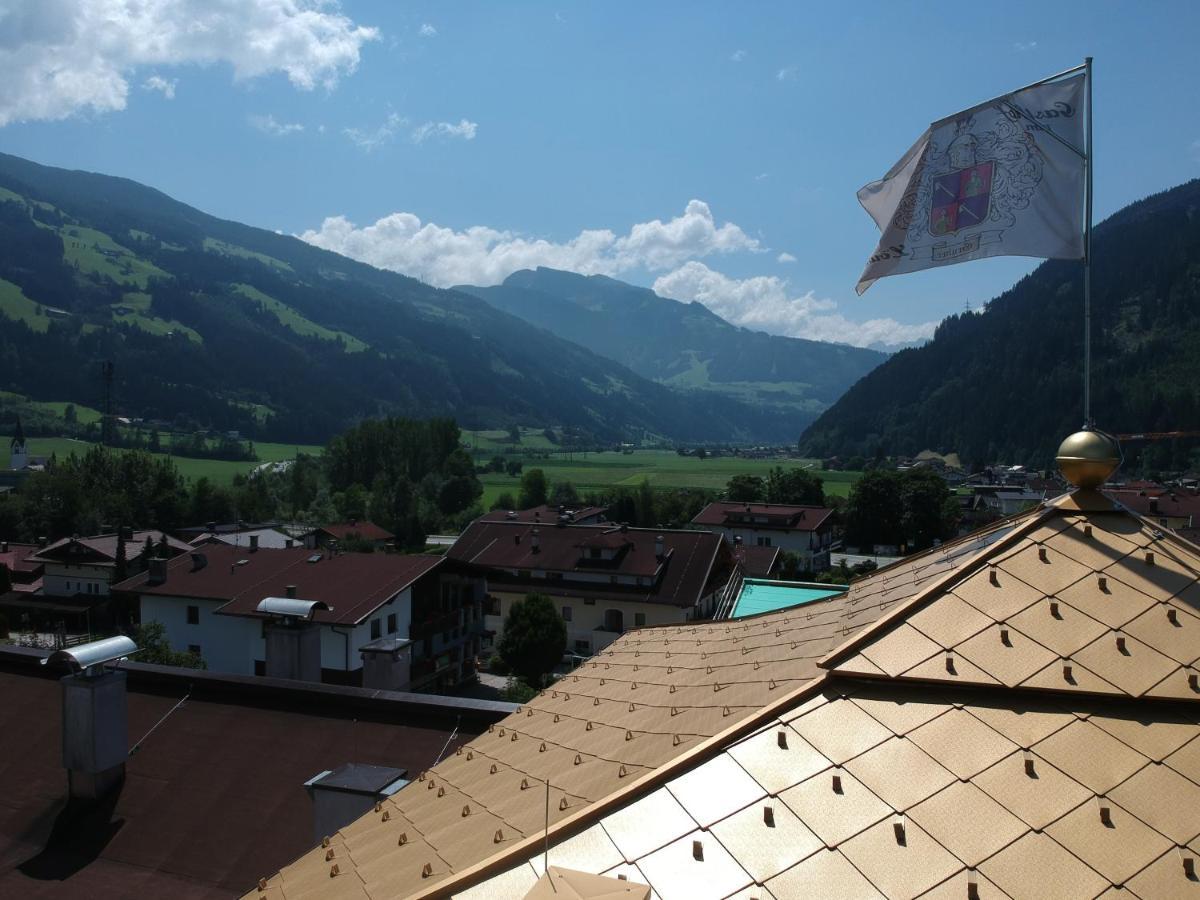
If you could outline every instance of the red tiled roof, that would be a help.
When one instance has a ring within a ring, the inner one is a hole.
[[[72,547],[93,558],[87,562],[91,565],[115,565],[119,537],[117,533],[112,533],[78,538],[74,537],[64,538],[51,544],[29,557],[33,561],[39,562],[58,561],[75,555],[67,548]],[[155,530],[134,531],[126,540],[126,549],[127,559],[140,553],[148,537],[157,546],[164,536],[163,532]],[[181,553],[191,549],[189,545],[171,536],[166,535],[168,545],[176,553]]]
[[[825,507],[726,501],[714,501],[701,510],[692,520],[692,524],[713,526],[770,528],[780,530],[809,532],[818,530],[825,525],[834,511]],[[765,517],[767,522],[754,522],[749,519]]]
[[[395,536],[373,522],[365,521],[337,523],[322,526],[319,530],[338,540],[343,540],[352,535],[356,535],[363,540],[372,542],[393,540]]]
[[[7,551],[0,552],[0,564],[6,565],[10,572],[16,572],[33,573],[42,569],[42,563],[38,561],[31,561],[27,559],[38,551],[38,545],[9,542]]]
[[[704,595],[711,574],[722,550],[723,538],[710,532],[629,528],[623,531],[613,526],[536,526],[518,522],[487,522],[477,519],[459,538],[445,556],[489,569],[489,584],[503,590],[506,584],[535,588],[540,592],[556,595],[614,597],[690,607]],[[582,573],[652,578],[648,585],[609,585],[571,581],[569,575]],[[626,548],[613,559],[589,559],[581,548],[593,547]],[[512,576],[511,570],[562,573],[566,578],[558,582],[526,575]],[[663,536],[663,557],[656,557],[657,536]],[[532,547],[536,528],[539,547]]]
[[[443,562],[443,557],[428,555],[370,554],[322,554],[304,548],[247,550],[214,543],[205,549],[206,565],[197,569],[190,554],[168,562],[166,581],[157,585],[148,585],[149,572],[144,572],[115,586],[114,590],[142,594],[228,601],[218,611],[224,614],[254,616],[257,604],[267,596],[285,597],[288,585],[295,585],[298,598],[326,602],[332,609],[315,611],[314,621],[336,624],[357,624],[398,593]],[[316,562],[307,561],[314,556],[322,557]]]
[[[1155,489],[1141,490],[1115,489],[1103,492],[1127,508],[1141,515],[1150,517],[1193,518],[1196,522],[1200,522],[1200,497],[1186,492],[1176,492],[1160,487]]]

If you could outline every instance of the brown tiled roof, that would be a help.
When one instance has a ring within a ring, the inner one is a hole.
[[[744,545],[736,552],[746,577],[754,577],[765,578],[771,574],[778,560],[781,551],[780,547],[750,546]]]
[[[73,550],[88,555],[88,565],[115,565],[119,536],[115,533],[92,536],[64,538],[52,543],[28,557],[32,561],[41,563],[74,558]],[[126,541],[126,554],[131,558],[142,550],[148,537],[157,546],[165,535],[160,530],[135,531]],[[167,543],[174,553],[180,553],[192,549],[185,543],[167,534]]]
[[[7,551],[0,553],[0,564],[6,565],[10,572],[35,573],[43,569],[43,565],[40,561],[28,559],[40,548],[35,544],[24,544],[9,542]]]
[[[475,715],[450,706],[418,712],[395,699],[372,698],[362,689],[310,686],[128,664],[128,741],[139,748],[128,760],[125,780],[112,805],[89,810],[66,805],[67,783],[62,761],[60,673],[8,650],[0,664],[0,827],[0,896],[18,898],[74,896],[92,898],[165,897],[195,900],[235,896],[313,844],[313,812],[302,785],[311,777],[351,761],[418,771],[487,725]]]
[[[373,522],[365,521],[334,523],[321,526],[318,531],[323,532],[338,540],[344,540],[352,535],[356,535],[363,540],[374,542],[393,540],[395,536]]]
[[[250,550],[214,543],[203,550],[205,564],[198,568],[191,555],[180,556],[168,563],[166,580],[162,584],[149,585],[149,572],[144,572],[114,586],[114,590],[140,594],[227,601],[218,611],[224,614],[254,616],[257,604],[267,596],[285,597],[288,586],[295,585],[298,598],[323,601],[332,609],[315,611],[313,620],[333,624],[357,624],[423,575],[444,564],[444,557],[420,554],[328,554],[303,548]]]
[[[500,509],[492,510],[481,517],[483,521],[516,521],[543,524],[556,524],[560,514],[558,506],[542,505],[528,509],[511,511]],[[582,506],[580,507],[566,507],[563,513],[574,521],[580,521],[596,517],[603,518],[609,507],[597,506]]]
[[[1187,518],[1195,524],[1200,523],[1200,496],[1185,492],[1178,492],[1161,487],[1153,489],[1116,489],[1106,490],[1105,494],[1138,514],[1152,518],[1161,517],[1168,518]]]
[[[425,781],[397,793],[387,824],[369,816],[335,836],[352,858],[371,859],[358,874],[366,890],[401,896],[439,882],[538,832],[543,823],[544,780],[551,778],[551,822],[557,822],[599,803],[692,750],[821,674],[817,664],[831,649],[931,580],[963,564],[995,540],[1003,526],[901,561],[852,586],[847,593],[795,609],[735,622],[709,622],[641,629],[628,634],[472,744],[470,749],[429,771]],[[281,897],[327,885],[328,869],[317,866],[319,855],[303,858],[271,882]],[[390,842],[392,820],[414,823],[403,846]],[[463,807],[488,813],[463,823]],[[478,531],[466,546],[489,545]],[[631,813],[629,827],[635,831],[643,822]],[[419,877],[427,862],[431,874]]]
[[[1088,492],[1078,492],[953,544],[877,571],[831,599],[738,622],[699,623],[634,631],[389,801],[423,838],[412,858],[430,861],[427,877],[377,881],[399,858],[379,813],[352,826],[372,831],[374,843],[353,845],[343,832],[361,889],[368,894],[488,896],[491,886],[527,884],[542,872],[545,780],[550,782],[549,863],[651,886],[658,897],[931,896],[1091,897],[1120,889],[1134,896],[1191,896],[1200,864],[1200,683],[1200,549]],[[287,898],[317,888],[310,855],[271,882]],[[455,816],[466,807],[486,815],[479,833]]]
[[[823,528],[834,511],[825,507],[761,503],[745,503],[733,501],[714,501],[706,506],[692,519],[692,523],[698,525],[737,527],[754,527],[809,532]],[[767,521],[756,523],[751,518],[765,517]]]
[[[629,528],[624,530],[617,526],[539,526],[518,522],[489,522],[478,520],[471,524],[446,553],[446,557],[489,569],[489,585],[501,589],[532,589],[552,595],[609,597],[691,607],[711,589],[710,580],[723,549],[721,536],[709,532]],[[583,574],[597,576],[629,576],[647,579],[643,586],[574,581],[569,576]],[[533,571],[563,573],[564,579],[558,582],[531,576]],[[590,548],[617,552],[614,559],[590,559]],[[664,539],[661,559],[656,553],[658,536]],[[512,575],[514,569],[524,574]]]

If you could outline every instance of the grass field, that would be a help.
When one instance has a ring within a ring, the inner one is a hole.
[[[541,468],[551,482],[570,481],[580,493],[617,486],[635,488],[646,478],[657,489],[694,488],[718,491],[724,488],[731,477],[738,474],[765,476],[774,467],[816,469],[813,460],[764,460],[723,457],[702,459],[680,456],[673,451],[638,450],[631,453],[607,452],[555,456],[548,459],[524,456],[520,458],[525,468]],[[479,476],[484,485],[483,505],[486,509],[505,491],[517,495],[520,478],[496,473],[490,473]],[[815,472],[823,479],[826,495],[846,496],[852,483],[861,475],[856,472]]]
[[[291,307],[249,285],[240,283],[233,285],[234,291],[247,299],[260,304],[268,311],[272,313],[281,324],[298,334],[305,336],[314,336],[324,340],[336,340],[341,337],[347,352],[359,352],[367,349],[367,344],[356,337],[345,332],[332,330],[308,319]]]
[[[59,229],[63,241],[65,262],[76,267],[82,272],[103,274],[119,284],[132,285],[144,290],[150,277],[166,277],[166,273],[118,243],[105,233],[82,226],[68,225]]]
[[[24,295],[20,287],[0,278],[0,313],[11,319],[22,321],[34,331],[45,332],[49,329],[50,318],[37,313],[38,304]]]
[[[205,476],[215,483],[230,484],[237,474],[245,474],[262,463],[293,459],[298,452],[316,455],[323,449],[318,446],[255,442],[255,448],[260,460],[255,462],[201,459],[176,456],[172,457],[181,473],[192,480]],[[72,454],[83,455],[92,445],[84,441],[67,438],[29,438],[28,445],[30,454],[36,456],[50,456],[53,452],[60,460]]]

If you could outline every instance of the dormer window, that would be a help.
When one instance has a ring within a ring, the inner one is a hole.
[[[594,560],[598,560],[602,558],[602,550],[597,547],[589,548],[589,558]]]

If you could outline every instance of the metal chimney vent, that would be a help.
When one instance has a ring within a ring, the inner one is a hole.
[[[134,641],[125,636],[116,636],[96,641],[58,650],[41,660],[41,665],[65,665],[75,672],[81,672],[88,677],[95,677],[102,674],[104,663],[120,661],[139,651]]]

